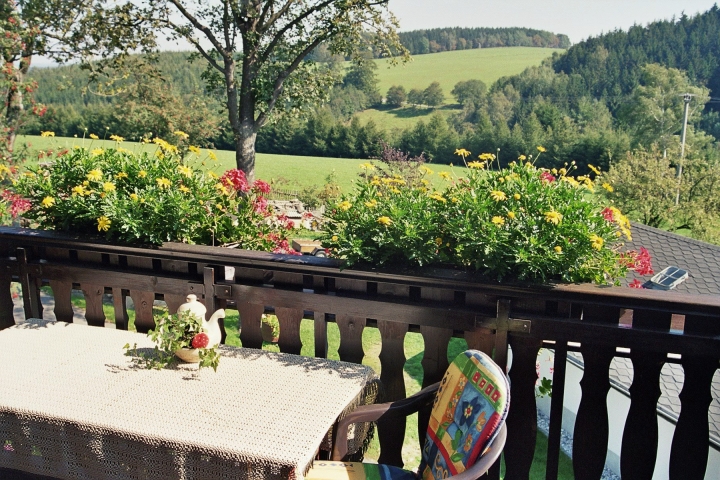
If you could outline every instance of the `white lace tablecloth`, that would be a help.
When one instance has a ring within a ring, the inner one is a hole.
[[[125,343],[137,343],[139,351],[155,346],[145,335],[112,329],[35,320],[0,331],[0,466],[67,479],[115,479],[302,478],[329,429],[340,414],[359,400],[376,378],[369,366],[257,350],[220,346],[222,356],[217,373],[188,363],[161,370],[149,370],[136,366],[123,350]]]

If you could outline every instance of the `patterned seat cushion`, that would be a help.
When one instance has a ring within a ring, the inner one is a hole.
[[[431,480],[445,478],[462,472],[468,467],[473,465],[499,430],[499,426],[506,416],[509,403],[509,385],[501,369],[485,353],[469,350],[459,355],[452,363],[444,376],[435,399],[428,428],[419,472],[423,480]]]
[[[416,475],[412,472],[395,467],[385,465],[351,462],[323,461],[315,461],[312,468],[305,477],[306,480],[413,480],[417,480]]]

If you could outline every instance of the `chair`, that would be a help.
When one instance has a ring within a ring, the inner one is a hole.
[[[467,350],[458,356],[449,367],[441,381],[424,389],[411,397],[395,402],[359,407],[340,421],[337,430],[337,436],[331,461],[316,461],[305,478],[309,480],[416,480],[420,479],[427,480],[451,477],[458,480],[476,479],[484,474],[500,456],[506,440],[506,420],[509,404],[509,384],[501,368],[484,353],[474,350]],[[420,466],[417,473],[392,466],[341,461],[347,452],[347,434],[349,425],[358,422],[376,421],[401,415],[406,417],[431,403],[432,407]]]

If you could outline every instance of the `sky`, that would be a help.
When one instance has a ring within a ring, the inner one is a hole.
[[[534,28],[568,35],[573,44],[589,37],[617,29],[626,30],[634,24],[645,25],[653,21],[680,17],[683,11],[689,16],[709,10],[718,0],[512,0],[389,0],[390,10],[399,18],[402,31],[443,27],[519,27]]]

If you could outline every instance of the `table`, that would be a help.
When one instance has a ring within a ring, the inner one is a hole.
[[[209,369],[198,370],[197,364],[182,364],[160,370],[148,370],[134,364],[122,346],[137,343],[139,352],[155,346],[145,335],[113,329],[35,320],[0,331],[0,467],[67,479],[111,479],[302,478],[338,416],[375,397],[379,380],[368,366],[250,349],[220,346],[222,358],[217,373]]]

